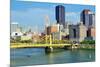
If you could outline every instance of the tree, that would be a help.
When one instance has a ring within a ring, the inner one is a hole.
[[[95,44],[95,40],[85,40],[80,43],[82,44]]]

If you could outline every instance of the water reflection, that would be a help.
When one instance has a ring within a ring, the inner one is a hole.
[[[49,53],[45,53],[45,52],[44,48],[39,49],[37,48],[28,48],[26,49],[11,49],[11,55],[10,53],[11,59],[10,57],[11,61],[11,65],[14,66],[18,66],[22,65],[20,66],[24,65],[22,66],[26,65],[30,65],[45,64],[54,64],[65,63],[69,63],[82,62],[95,61],[95,50],[56,50],[53,52]]]

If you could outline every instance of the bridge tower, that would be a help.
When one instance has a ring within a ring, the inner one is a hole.
[[[47,43],[48,36],[47,33],[47,28],[50,24],[49,16],[47,15],[45,15],[45,31],[46,37],[45,35],[46,45]]]
[[[47,27],[50,26],[50,22],[49,17],[47,14],[45,17],[45,31],[46,37],[45,35],[46,44],[48,44],[47,41],[49,38],[49,44],[52,45],[52,36],[51,35],[47,35]],[[52,52],[53,51],[53,47],[46,47],[45,50],[45,52]]]

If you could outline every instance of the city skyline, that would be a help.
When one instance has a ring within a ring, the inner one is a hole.
[[[39,31],[43,31],[44,29],[45,22],[45,18],[46,14],[48,16],[51,23],[51,24],[55,24],[57,22],[55,16],[55,7],[58,5],[63,5],[65,8],[65,22],[68,22],[69,21],[75,24],[75,23],[80,22],[80,14],[82,10],[87,9],[88,9],[94,12],[95,14],[95,6],[89,5],[83,5],[85,6],[81,5],[67,4],[62,4],[56,3],[58,4],[54,3],[47,3],[33,2],[26,2],[13,0],[13,1],[11,0],[11,22],[17,22],[21,25],[28,26],[32,27],[34,30],[34,27],[39,26]]]

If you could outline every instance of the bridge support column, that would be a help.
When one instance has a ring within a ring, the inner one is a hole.
[[[46,53],[54,52],[52,51],[54,50],[53,47],[46,47],[45,50]]]

